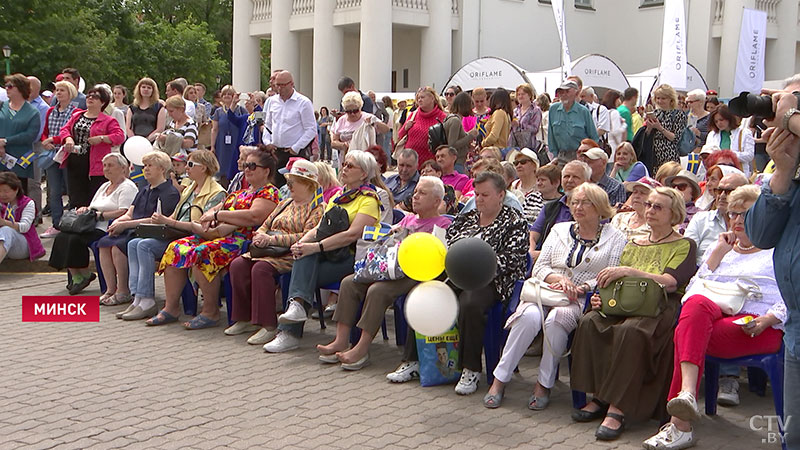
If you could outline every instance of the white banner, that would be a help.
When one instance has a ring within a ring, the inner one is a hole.
[[[744,91],[759,93],[763,85],[765,77],[765,43],[767,27],[767,13],[763,11],[745,8],[743,12],[733,92],[734,96]]]
[[[665,0],[664,19],[660,67],[659,66],[660,83],[669,85],[678,90],[685,90],[687,77],[686,38],[685,23],[684,0]]]
[[[562,54],[562,78],[565,78],[571,75],[571,60],[567,40],[566,28],[563,4],[564,0],[552,0],[551,3],[556,24],[560,38]]]

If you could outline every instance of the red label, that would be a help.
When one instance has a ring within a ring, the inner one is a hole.
[[[99,296],[22,296],[22,322],[99,322]]]

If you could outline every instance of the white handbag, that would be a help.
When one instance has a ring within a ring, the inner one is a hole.
[[[542,323],[542,329],[544,345],[548,352],[552,352],[545,327],[545,317],[543,309],[544,306],[552,307],[569,306],[571,302],[564,291],[550,288],[547,283],[537,278],[532,277],[525,281],[519,298],[523,302],[534,303],[538,306]]]
[[[746,300],[757,300],[762,298],[762,294],[754,279],[763,279],[775,281],[768,277],[755,276],[749,277],[736,277],[736,281],[724,282],[708,279],[704,276],[699,278],[693,285],[691,289],[685,293],[681,301],[683,303],[690,297],[694,295],[700,295],[704,296],[718,305],[724,314],[729,315],[735,315],[739,313],[744,306]]]

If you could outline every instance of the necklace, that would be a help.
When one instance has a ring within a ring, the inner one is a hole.
[[[651,235],[648,235],[648,241],[653,244],[655,244],[659,243],[663,241],[669,237],[676,231],[672,230],[671,231],[668,235],[654,241],[653,239],[652,241]]]
[[[750,251],[756,248],[755,244],[747,247],[744,247],[737,241],[735,245],[741,251]]]
[[[579,225],[577,222],[571,227],[570,233],[573,239],[573,244],[566,261],[567,267],[572,268],[577,266],[582,260],[583,249],[579,252],[577,261],[573,264],[573,260],[576,250],[577,252],[579,245],[585,249],[592,248],[599,242],[603,228],[603,223],[599,224],[596,237],[592,240],[588,240],[581,237]]]

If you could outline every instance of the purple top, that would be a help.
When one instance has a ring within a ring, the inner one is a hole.
[[[562,204],[556,216],[556,219],[554,223],[560,223],[570,221],[574,220],[573,219],[572,215],[566,203],[566,196],[563,196],[557,201]],[[536,220],[530,230],[537,232],[541,234],[544,229],[545,216],[544,212],[545,208],[542,209]]]

